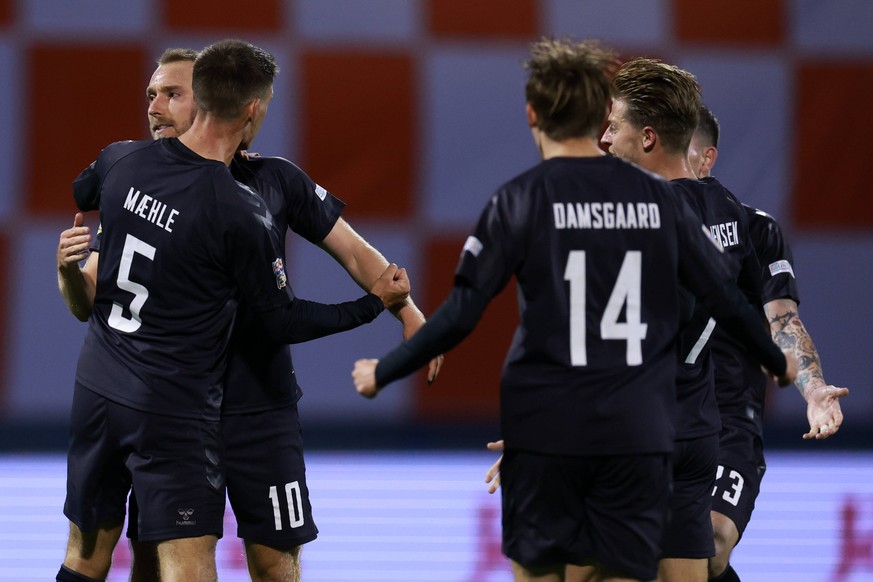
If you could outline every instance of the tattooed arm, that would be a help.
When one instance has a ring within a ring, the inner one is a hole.
[[[765,304],[764,308],[774,342],[782,349],[792,350],[797,360],[798,371],[795,383],[801,395],[807,403],[807,416],[811,430],[802,436],[806,439],[823,439],[836,433],[843,420],[839,399],[849,394],[848,389],[827,384],[822,373],[820,357],[811,338],[799,316],[797,303],[790,299],[776,299]]]

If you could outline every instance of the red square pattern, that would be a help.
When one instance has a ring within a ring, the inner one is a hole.
[[[229,36],[236,38],[242,33],[251,32],[276,32],[281,30],[284,23],[280,0],[260,0],[256,3],[247,4],[232,0],[163,0],[162,5],[163,22],[169,29],[202,31],[209,30],[227,30]]]
[[[369,53],[359,52],[307,52],[302,55],[302,111],[298,117],[301,123],[301,154],[303,166],[314,179],[349,205],[347,212],[350,217],[405,218],[413,211],[411,194],[416,186],[417,158],[417,127],[414,64],[407,55],[394,53]]]
[[[536,38],[539,34],[539,2],[535,0],[429,0],[426,5],[428,24],[431,34],[442,37],[507,38],[529,40]]]
[[[0,26],[6,26],[11,25],[14,17],[13,12],[12,0],[0,0]]]
[[[425,374],[418,375],[419,388],[416,392],[415,412],[418,419],[429,422],[495,421],[499,415],[499,382],[502,368],[518,319],[515,279],[512,279],[501,293],[492,300],[475,330],[459,345],[445,355],[444,366],[435,384],[427,387]],[[453,285],[454,274],[466,234],[459,233],[431,239],[426,247],[424,264],[428,267],[417,276],[422,278],[425,288],[423,310],[425,314],[432,314],[447,296]]]
[[[152,61],[141,47],[118,45],[65,45],[34,45],[27,54],[28,65],[27,94],[31,102],[27,121],[29,138],[26,175],[27,193],[26,207],[33,212],[75,212],[75,207],[71,195],[71,183],[81,170],[94,161],[102,148],[113,142],[128,139],[143,139],[147,137],[145,89]],[[89,73],[87,83],[83,82],[85,72]]]
[[[758,44],[779,45],[786,37],[786,22],[787,18],[784,0],[711,0],[703,2],[696,0],[673,0],[673,10],[675,33],[680,42],[695,43],[713,43],[737,45]]]
[[[796,73],[797,104],[795,109],[794,172],[792,203],[794,224],[800,227],[829,228],[849,227],[856,228],[873,228],[873,199],[870,195],[866,171],[873,166],[873,152],[867,139],[873,132],[873,110],[867,104],[873,102],[873,61],[853,63],[825,62],[808,62],[800,65]]]

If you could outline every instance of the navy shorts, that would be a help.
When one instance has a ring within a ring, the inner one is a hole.
[[[715,555],[715,550],[711,517],[711,494],[718,460],[719,446],[719,435],[711,435],[706,437],[676,441],[673,456],[673,491],[671,496],[669,521],[662,542],[662,557],[695,559],[708,558]]]
[[[507,450],[504,455],[501,467],[501,480],[503,523],[503,551],[509,558],[526,567],[547,566],[563,564],[588,565],[598,564],[629,577],[641,579],[655,579],[657,572],[661,539],[668,511],[671,476],[670,454],[571,457]]]
[[[712,491],[712,510],[721,513],[733,521],[736,526],[741,538],[750,520],[766,469],[762,439],[751,431],[743,427],[741,423],[730,423],[728,419],[723,419],[723,429],[720,436],[720,450],[715,485]]]
[[[208,535],[221,536],[225,499],[224,476],[220,466],[221,446],[218,423],[157,415],[136,410],[111,401],[77,383],[74,389],[68,458],[67,493],[64,514],[83,531],[92,531],[102,525],[121,525],[125,512],[125,502],[131,486],[136,488],[140,510],[136,520],[138,538],[144,541],[158,541]]]
[[[238,536],[247,541],[284,549],[304,544],[317,538],[318,530],[314,522],[306,479],[302,435],[297,404],[264,412],[223,416],[222,421],[222,432],[225,443],[225,461],[229,501],[238,523]]]
[[[223,416],[221,430],[225,445],[224,457],[228,497],[238,525],[237,536],[245,540],[279,549],[289,549],[316,539],[318,530],[313,520],[308,488],[306,482],[302,434],[296,405],[263,412]],[[130,505],[131,521],[138,513],[135,495],[131,495]],[[137,539],[136,531],[128,528],[128,538]]]

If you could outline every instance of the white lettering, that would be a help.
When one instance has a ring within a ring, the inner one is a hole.
[[[654,203],[649,203],[648,206],[649,210],[650,222],[652,229],[660,229],[661,223],[658,204]]]
[[[591,211],[593,219],[592,224],[592,228],[599,229],[603,228],[602,209],[602,204],[596,202],[591,204]]]
[[[566,222],[565,210],[562,203],[553,203],[553,209],[555,225],[555,229],[564,229]]]
[[[172,226],[180,211],[171,208],[166,223],[162,223],[163,218],[168,208],[166,204],[159,201],[148,195],[143,195],[140,200],[141,191],[137,190],[131,187],[124,202],[123,207],[127,210],[169,232],[173,232]]]
[[[171,227],[175,220],[175,217],[179,215],[179,211],[172,209],[167,220],[166,226],[164,227],[167,232],[173,232]]]
[[[652,203],[580,202],[574,203],[553,203],[553,218],[556,229],[659,229],[661,224],[658,204]]]
[[[574,208],[572,204],[567,204],[567,228],[578,228],[578,223],[576,214]]]
[[[131,187],[128,194],[124,204],[124,208],[134,213],[134,208],[141,191],[137,190],[135,191],[133,187]]]
[[[610,202],[603,203],[604,213],[604,222],[605,228],[609,229],[613,229],[615,227],[614,218],[614,204]]]

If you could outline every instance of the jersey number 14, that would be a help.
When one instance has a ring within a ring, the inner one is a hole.
[[[637,366],[642,364],[642,340],[646,338],[647,324],[641,322],[641,287],[642,255],[641,251],[627,251],[600,322],[600,337],[605,340],[626,340],[626,362],[628,366]],[[574,250],[569,253],[563,277],[570,283],[570,351],[572,366],[584,366],[588,364],[586,340],[586,251]],[[625,322],[618,321],[624,305],[625,309]]]

